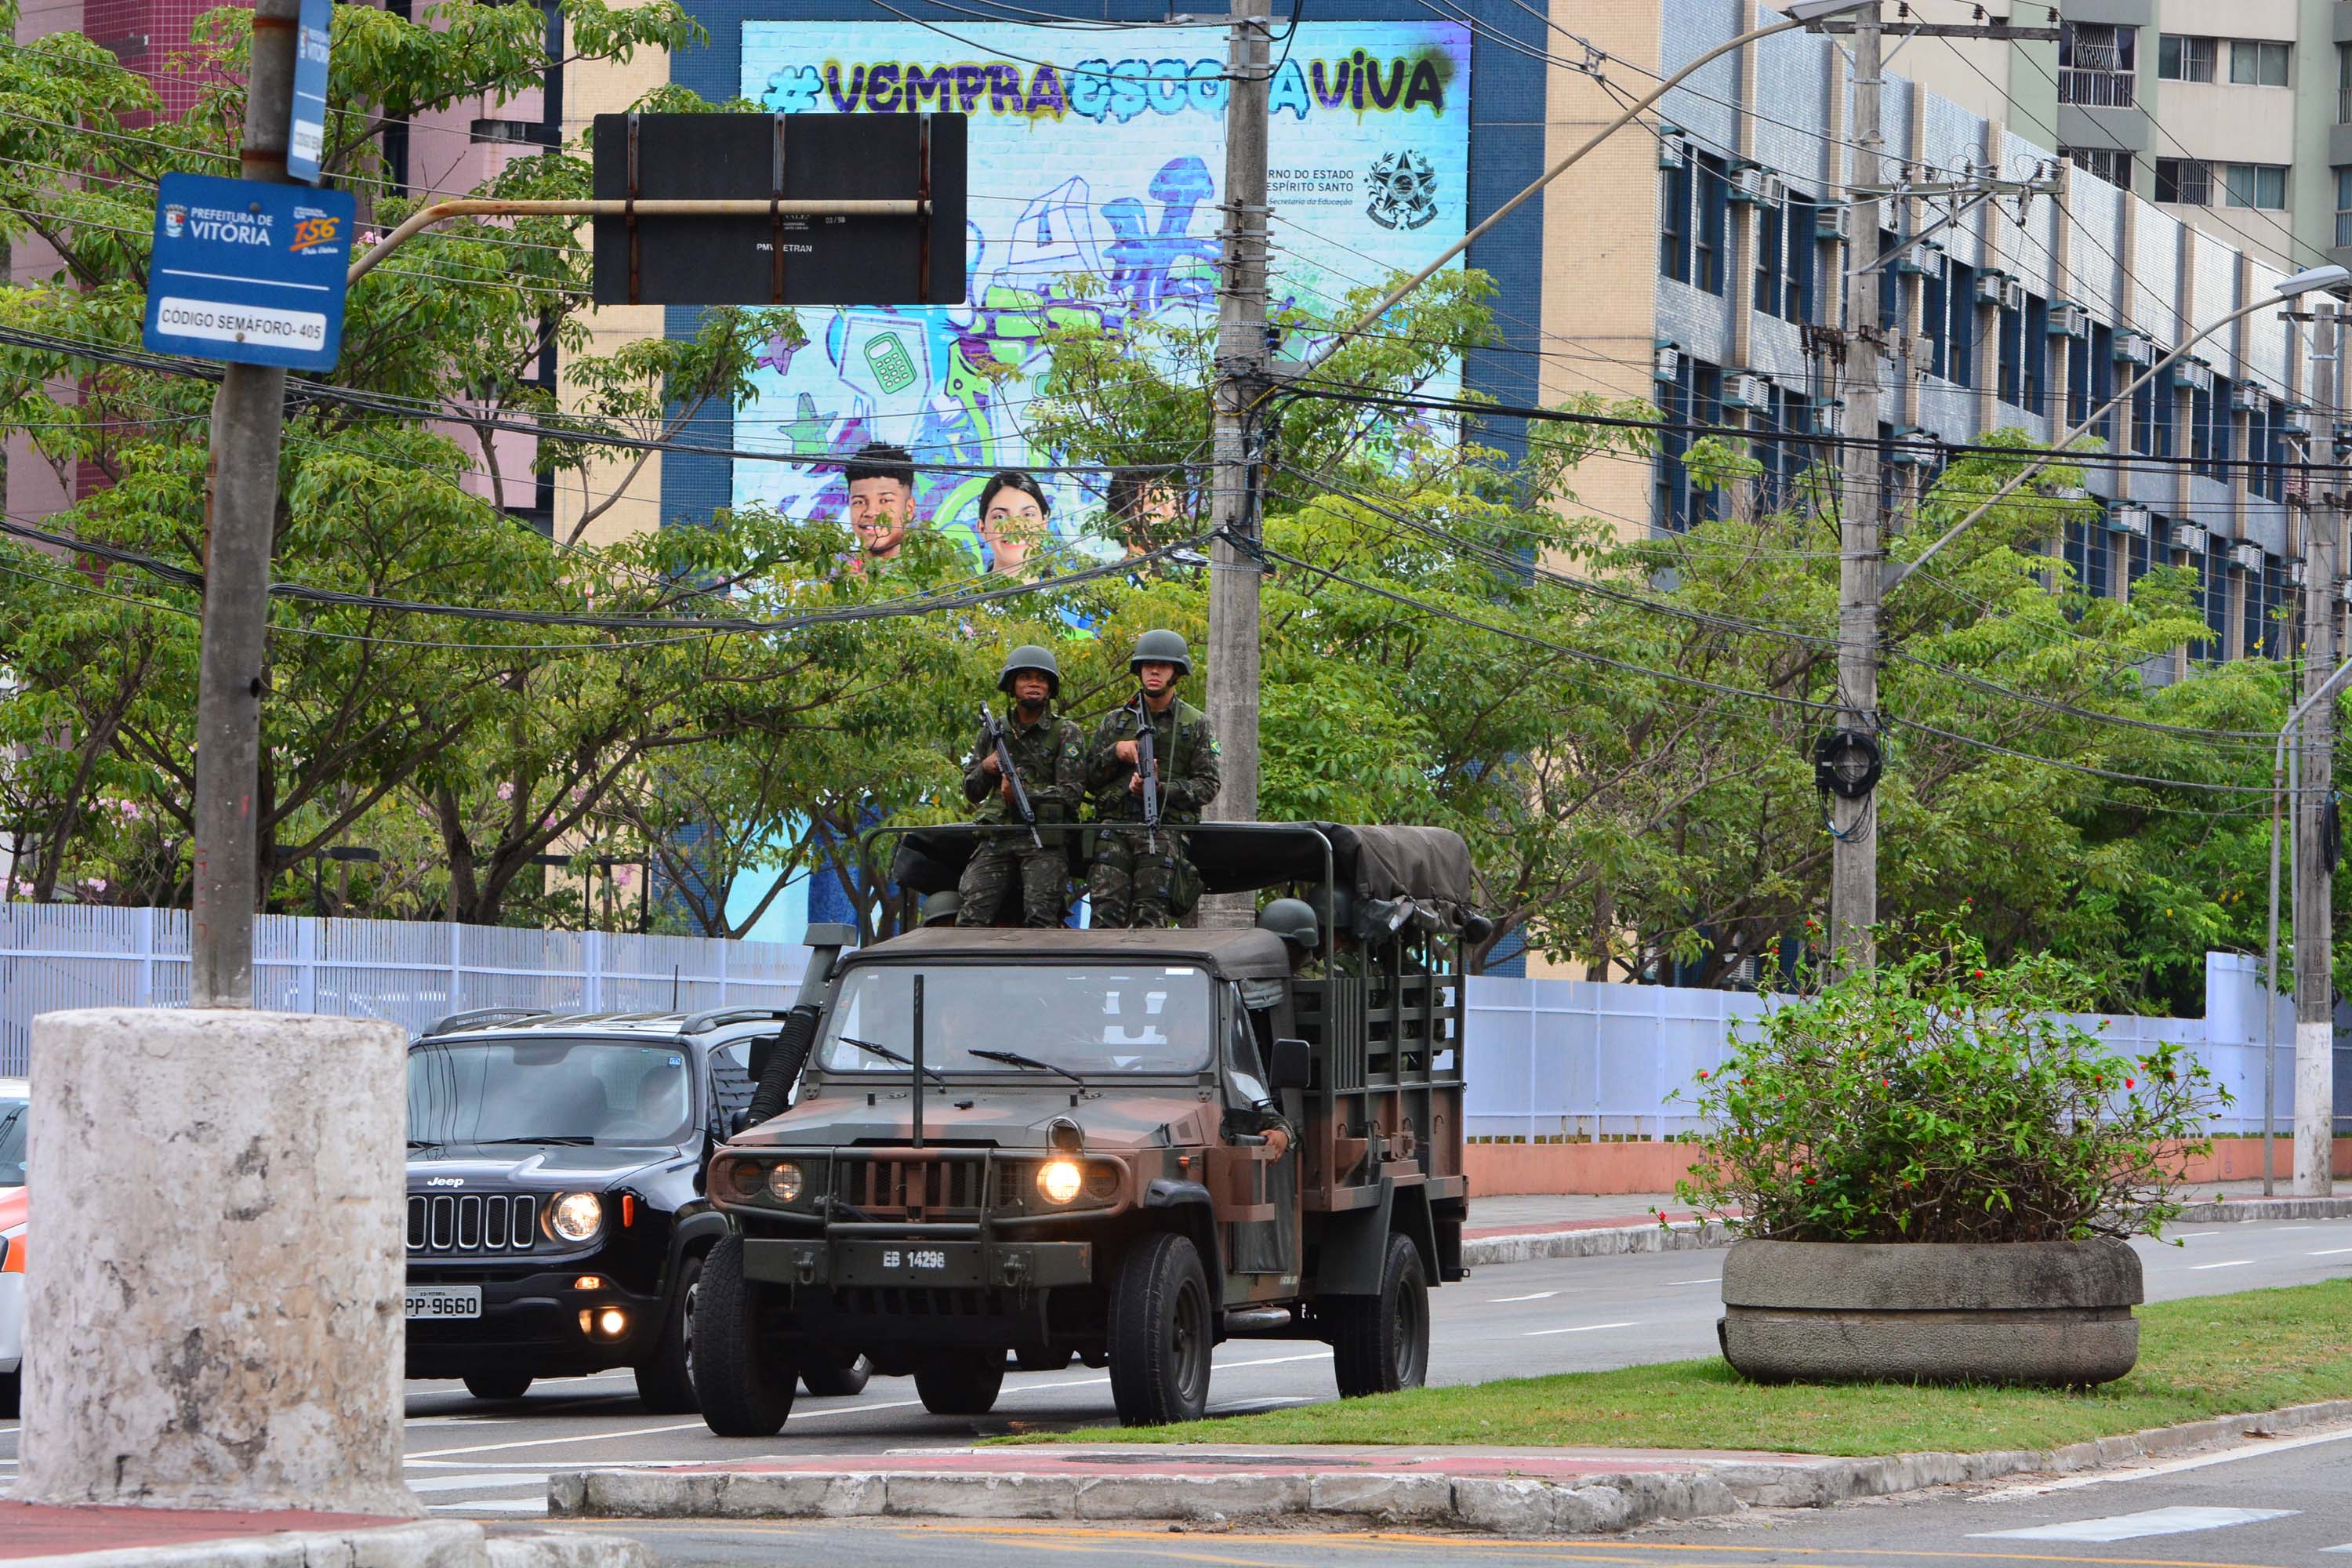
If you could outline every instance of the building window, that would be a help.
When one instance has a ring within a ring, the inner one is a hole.
[[[2226,205],[2232,207],[2282,210],[2286,206],[2286,166],[2232,163],[2221,165]]]
[[[2336,46],[2338,92],[2336,122],[2340,124],[2352,123],[2352,42],[2339,42]]]
[[[2131,188],[2133,154],[2125,149],[2074,147],[2062,150],[2063,155],[2078,169],[2122,190]]]
[[[1720,156],[1687,150],[1681,167],[1661,171],[1661,274],[1719,296],[1725,294],[1724,242],[1729,188],[1727,164]]]
[[[1766,512],[1784,510],[1795,500],[1797,480],[1817,456],[1811,442],[1790,439],[1774,439],[1756,442],[1752,449],[1762,466],[1761,500]],[[1813,434],[1812,409],[1802,389],[1775,385],[1770,389],[1769,406],[1751,415],[1751,427],[1798,437]]]
[[[2189,388],[2189,441],[2192,471],[2211,479],[2216,473],[2214,432],[2216,398],[2211,387]],[[2227,418],[2226,394],[2223,399],[2222,418]]]
[[[1817,228],[1818,205],[1813,201],[1791,195],[1781,207],[1759,209],[1756,310],[1801,325],[1812,320],[1818,249]],[[1773,275],[1768,285],[1768,267]]]
[[[2336,213],[2334,244],[2338,247],[2352,246],[2352,167],[2338,166],[2334,170],[2336,189]]]
[[[2212,37],[2168,34],[2160,34],[2158,75],[2161,79],[2198,82],[2214,81],[2219,40]]]
[[[1785,215],[1782,206],[1759,205],[1754,208],[1753,231],[1755,258],[1753,307],[1759,313],[1776,316],[1780,315],[1785,251]]]
[[[2070,521],[2064,524],[2064,556],[2071,568],[2075,590],[2094,599],[2108,596],[2108,551],[2104,524],[2097,521]]]
[[[2092,107],[2133,107],[2136,69],[2136,26],[2070,22],[2063,24],[2060,49],[2059,102]]]
[[[1685,354],[1681,355],[1675,380],[1660,387],[1662,423],[1654,467],[1654,518],[1660,529],[1676,533],[1717,515],[1718,493],[1713,490],[1694,490],[1684,458],[1697,437],[1690,426],[1708,427],[1722,424],[1721,369]]]
[[[2213,200],[2213,164],[2202,160],[2172,158],[2155,159],[2155,200],[2160,204],[2210,206]]]
[[[2292,45],[2283,41],[2236,39],[2231,43],[2230,81],[2234,84],[2284,88],[2289,86]]]
[[[1661,243],[1659,270],[1663,276],[1682,282],[1689,282],[1691,263],[1690,224],[1693,155],[1686,152],[1676,165],[1660,170],[1660,206]]]
[[[2107,325],[2093,323],[2088,341],[2088,398],[2070,422],[2078,424],[2090,417],[2093,410],[2105,410],[2100,413],[2093,432],[2111,451],[2116,444],[2115,413],[2106,406],[2116,395],[2117,368],[2114,356],[2114,330]]]

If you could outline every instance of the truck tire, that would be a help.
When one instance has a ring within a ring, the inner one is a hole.
[[[1123,1426],[1158,1425],[1199,1419],[1206,1411],[1214,1338],[1214,1318],[1208,1281],[1194,1244],[1183,1236],[1160,1232],[1137,1240],[1120,1260],[1109,1303],[1109,1365],[1115,1406]]]
[[[470,1395],[479,1400],[499,1402],[521,1399],[533,1380],[529,1373],[497,1373],[468,1375],[462,1380]]]
[[[720,1436],[769,1436],[780,1430],[792,1412],[798,1379],[798,1367],[779,1358],[765,1343],[766,1290],[743,1276],[743,1243],[732,1234],[719,1240],[705,1258],[698,1294],[693,1376],[700,1410],[710,1431]]]
[[[692,1414],[698,1409],[692,1371],[702,1257],[695,1254],[682,1260],[675,1298],[652,1356],[633,1368],[639,1397],[648,1412],[656,1414]]]
[[[1376,1296],[1344,1296],[1327,1299],[1321,1310],[1329,1322],[1336,1379],[1341,1398],[1352,1398],[1422,1386],[1427,1372],[1430,1321],[1426,1275],[1417,1247],[1402,1234],[1391,1234],[1383,1263],[1380,1293]]]
[[[987,1414],[997,1401],[1004,1374],[1005,1352],[1001,1349],[982,1349],[965,1352],[952,1360],[932,1360],[919,1363],[913,1374],[917,1391],[925,1408],[932,1414],[950,1415],[979,1415]]]
[[[864,1354],[856,1354],[845,1360],[831,1356],[811,1356],[804,1354],[801,1373],[802,1383],[812,1395],[840,1397],[857,1395],[864,1390],[874,1370],[871,1362]]]

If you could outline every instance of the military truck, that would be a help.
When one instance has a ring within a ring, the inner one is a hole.
[[[994,1405],[1011,1352],[1024,1367],[1108,1366],[1118,1415],[1130,1426],[1196,1418],[1207,1408],[1213,1348],[1232,1338],[1328,1342],[1344,1397],[1418,1385],[1427,1371],[1430,1285],[1463,1278],[1463,994],[1458,951],[1488,929],[1469,908],[1471,872],[1463,841],[1443,828],[1209,823],[1186,831],[1206,890],[1294,893],[1255,929],[1097,931],[929,927],[846,952],[847,929],[823,930],[799,999],[774,1042],[752,1047],[759,1096],[710,1162],[706,1189],[730,1227],[708,1258],[699,1292],[694,1376],[705,1420],[720,1436],[769,1436],[788,1419],[801,1362],[866,1356],[882,1372],[911,1374],[927,1409],[978,1415]],[[901,839],[891,875],[902,900],[952,886],[974,838],[948,827]]]

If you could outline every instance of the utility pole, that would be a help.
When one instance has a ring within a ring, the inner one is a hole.
[[[286,372],[280,368],[229,363],[213,404],[209,450],[205,588],[200,647],[190,1000],[193,1006],[245,1008],[253,1005],[253,927],[259,889],[260,713]],[[286,163],[292,106],[299,0],[257,0],[240,163],[244,179],[289,184]]]
[[[1255,406],[1266,385],[1267,132],[1270,0],[1233,0],[1229,48],[1223,221],[1221,241],[1220,321],[1214,371],[1212,518],[1221,535],[1211,543],[1207,712],[1222,752],[1223,783],[1208,815],[1218,820],[1250,821],[1258,816],[1261,563],[1236,541],[1255,542],[1258,531],[1253,470],[1258,420]],[[1247,924],[1254,910],[1246,896],[1204,900],[1203,922],[1213,926]]]
[[[2298,742],[2294,817],[2294,951],[2295,1001],[2294,1186],[2296,1195],[2326,1195],[2331,1192],[2334,1121],[2332,944],[2331,941],[2333,850],[2326,829],[2335,733],[2334,700],[2317,700],[2305,717]],[[2314,399],[2320,422],[2316,439],[2329,442],[2325,479],[2305,510],[2303,690],[2314,697],[2336,668],[2339,616],[2339,554],[2344,527],[2342,447],[2337,444],[2344,386],[2341,361],[2345,335],[2340,307],[2325,300],[2315,310]]]
[[[1879,728],[1877,690],[1882,583],[1881,454],[1877,447],[1880,389],[1885,374],[1884,325],[1879,320],[1879,273],[1855,261],[1855,256],[1876,258],[1878,201],[1871,198],[1853,207],[1853,235],[1847,254],[1841,503],[1837,721],[1841,731],[1864,738],[1874,754]],[[1832,792],[1827,800],[1832,826],[1831,938],[1835,961],[1842,971],[1868,967],[1874,962],[1874,926],[1877,912],[1876,822],[1874,794]],[[1874,2],[1861,8],[1853,21],[1855,175],[1848,191],[1883,187],[1881,9]]]

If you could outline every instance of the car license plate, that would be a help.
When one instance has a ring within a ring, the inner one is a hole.
[[[409,1320],[478,1320],[483,1315],[480,1287],[408,1287],[405,1291],[405,1317]]]

